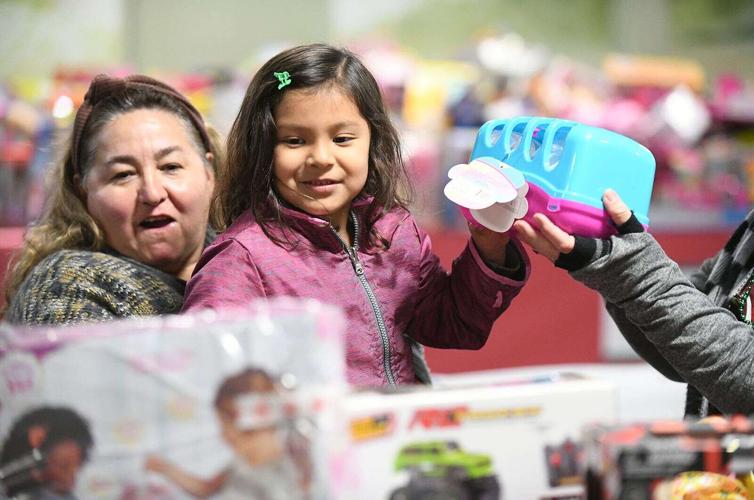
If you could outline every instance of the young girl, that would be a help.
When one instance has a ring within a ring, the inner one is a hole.
[[[479,349],[484,345],[496,318],[507,308],[528,277],[528,260],[520,246],[506,235],[482,229],[471,230],[471,241],[454,263],[451,275],[442,269],[428,239],[407,210],[405,170],[398,136],[388,117],[377,82],[353,53],[321,44],[295,47],[278,54],[262,66],[251,82],[228,139],[228,169],[218,193],[228,230],[206,249],[187,288],[184,310],[241,306],[256,298],[282,295],[314,298],[340,306],[350,320],[345,352],[349,382],[361,385],[392,385],[428,381],[427,371],[414,367],[413,340],[429,347]]]

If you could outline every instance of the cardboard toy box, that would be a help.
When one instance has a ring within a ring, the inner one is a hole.
[[[661,421],[614,426],[596,425],[585,430],[584,441],[587,498],[595,500],[618,500],[720,499],[737,500],[754,498],[754,427],[751,420],[745,417],[722,418],[713,417],[697,421]]]
[[[401,389],[395,392],[364,391],[350,394],[346,402],[346,413],[350,422],[353,460],[357,463],[359,499],[386,500],[437,498],[467,500],[582,498],[579,442],[582,429],[588,423],[615,419],[617,409],[617,393],[611,383],[570,374],[553,373],[516,380],[494,377],[481,385],[452,384],[443,388]]]
[[[281,300],[254,304],[243,311],[143,318],[62,328],[18,328],[0,325],[0,498],[49,498],[143,500],[172,500],[197,498],[236,499],[264,498],[272,500],[340,498],[337,473],[347,444],[338,408],[346,389],[342,341],[345,319],[338,310],[312,301]]]

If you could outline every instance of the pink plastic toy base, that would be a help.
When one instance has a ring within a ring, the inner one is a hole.
[[[526,196],[529,208],[523,219],[536,228],[537,225],[533,218],[533,214],[540,213],[545,215],[555,224],[567,233],[587,237],[604,238],[618,233],[605,211],[585,204],[566,200],[551,198],[545,191],[533,184],[529,183],[529,190]],[[464,207],[460,207],[462,215],[474,226],[482,226],[479,222],[474,219],[470,210]]]

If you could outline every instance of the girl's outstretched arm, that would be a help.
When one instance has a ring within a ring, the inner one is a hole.
[[[228,472],[224,471],[211,478],[204,479],[191,475],[177,466],[168,462],[160,457],[152,455],[148,457],[144,465],[145,469],[162,475],[178,486],[187,493],[198,498],[206,498],[220,491],[226,482],[228,477]]]
[[[443,348],[478,349],[485,344],[495,321],[508,306],[523,286],[529,275],[529,261],[521,245],[508,237],[485,229],[474,232],[465,249],[453,263],[451,273],[447,273],[441,266],[437,257],[432,251],[430,237],[414,224],[413,228],[420,245],[419,270],[420,284],[416,299],[413,316],[408,329],[408,335],[425,346]]]

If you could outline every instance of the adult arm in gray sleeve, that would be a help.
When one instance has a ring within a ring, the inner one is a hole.
[[[645,334],[636,326],[627,319],[623,310],[614,304],[606,303],[606,309],[630,347],[643,359],[668,379],[679,382],[686,382],[676,370],[663,356],[654,344],[648,340]]]
[[[643,232],[612,238],[612,252],[588,266],[572,273],[573,277],[601,294],[606,301],[621,310],[626,320],[638,329],[682,379],[693,385],[717,407],[727,413],[754,413],[754,340],[751,327],[737,320],[731,312],[714,304],[705,294],[697,290],[676,264],[668,258],[651,235]]]
[[[675,369],[660,353],[654,344],[647,339],[643,332],[626,319],[624,312],[618,307],[613,304],[606,303],[606,309],[616,324],[628,343],[634,350],[638,354],[646,361],[666,377],[671,380],[681,382],[685,382]],[[717,257],[718,256],[705,260],[701,266],[693,272],[689,278],[691,282],[698,290],[702,290]]]
[[[654,344],[648,340],[642,331],[626,319],[624,312],[614,304],[606,303],[606,309],[631,348],[643,359],[670,380],[681,382],[686,382],[673,367],[660,353]],[[690,279],[695,288],[702,290],[717,257],[717,256],[704,261],[702,265],[691,274]]]

